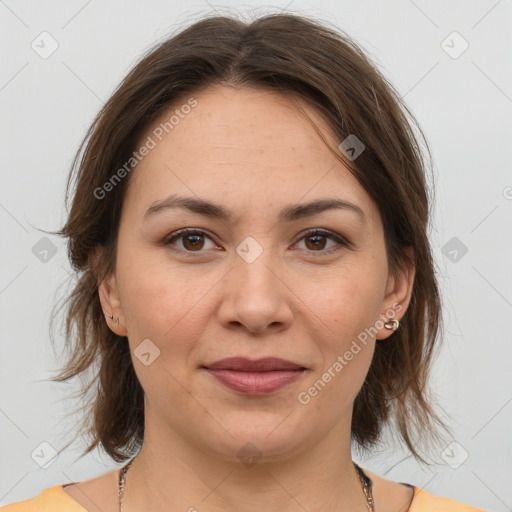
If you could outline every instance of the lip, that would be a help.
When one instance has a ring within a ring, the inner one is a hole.
[[[248,359],[244,357],[234,357],[223,359],[207,365],[203,366],[203,368],[225,386],[240,393],[252,395],[262,395],[271,393],[281,389],[295,381],[301,377],[306,368],[293,362],[278,358],[264,358],[256,360]]]
[[[273,357],[261,358],[256,360],[252,360],[244,357],[232,357],[220,360],[210,364],[204,365],[207,369],[216,370],[231,370],[245,372],[259,372],[296,370],[305,369],[303,366],[284,359]]]

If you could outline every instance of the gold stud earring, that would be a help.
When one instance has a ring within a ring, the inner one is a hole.
[[[386,328],[391,330],[396,331],[398,328],[400,324],[400,321],[396,319],[392,319],[392,320],[387,321],[384,325]]]

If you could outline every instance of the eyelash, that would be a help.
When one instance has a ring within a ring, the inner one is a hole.
[[[315,236],[321,236],[329,239],[344,247],[350,247],[351,243],[343,237],[333,232],[322,229],[313,228],[305,232],[298,241]],[[173,233],[163,241],[164,245],[171,245],[176,240],[187,236],[196,235],[206,236],[208,238],[212,239],[205,231],[195,228],[185,228]],[[338,250],[339,250],[339,247],[334,247],[330,249],[318,251],[307,251],[312,253],[329,254]],[[195,255],[205,251],[206,250],[191,251],[175,249],[185,253],[188,256],[194,257]]]

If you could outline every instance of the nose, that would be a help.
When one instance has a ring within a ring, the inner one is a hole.
[[[279,264],[265,255],[271,251],[264,251],[256,260],[249,263],[237,255],[234,259],[234,266],[224,277],[222,287],[222,302],[218,310],[218,320],[225,328],[232,329],[245,330],[254,334],[260,334],[270,330],[274,333],[289,328],[293,319],[293,310],[291,302],[294,296]]]

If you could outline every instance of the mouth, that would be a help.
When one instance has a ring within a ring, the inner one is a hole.
[[[256,360],[252,360],[242,357],[234,357],[225,359],[206,365],[202,367],[219,382],[230,389],[244,394],[255,395],[263,395],[275,392],[287,386],[301,377],[307,368],[293,362],[278,358],[265,358]]]

